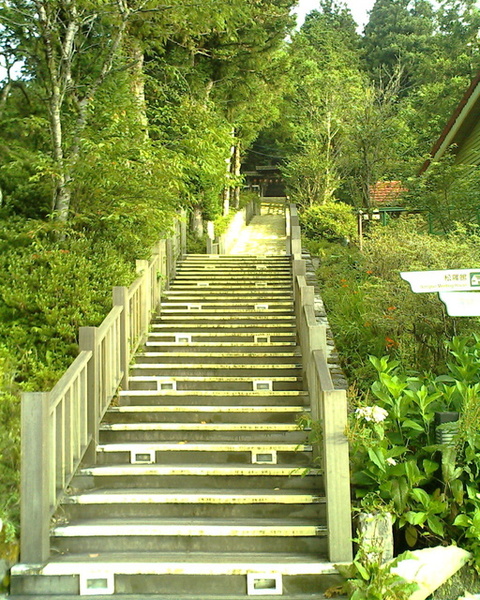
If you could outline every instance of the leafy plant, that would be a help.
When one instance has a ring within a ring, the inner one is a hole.
[[[303,231],[306,237],[312,239],[323,238],[329,241],[348,241],[356,238],[356,221],[352,211],[352,207],[341,202],[328,202],[324,204],[314,204],[303,209],[300,213],[300,219]]]
[[[418,587],[416,583],[408,582],[393,571],[400,561],[412,557],[411,553],[407,552],[400,555],[394,560],[389,562],[381,562],[381,555],[375,547],[367,545],[360,538],[359,542],[359,549],[351,565],[336,565],[336,567],[343,576],[347,578],[345,589],[350,600],[407,600]]]

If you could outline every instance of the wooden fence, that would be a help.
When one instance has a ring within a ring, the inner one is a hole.
[[[100,422],[120,386],[125,390],[128,383],[128,370],[131,359],[147,334],[152,314],[159,306],[163,287],[167,286],[174,273],[178,259],[185,253],[186,239],[185,216],[175,221],[172,236],[154,246],[150,260],[137,261],[138,277],[130,287],[115,287],[113,291],[113,308],[99,327],[81,327],[79,334],[79,355],[51,391],[44,393],[26,393],[22,395],[21,437],[22,442],[21,473],[21,559],[24,564],[42,564],[48,559],[50,552],[49,532],[51,519],[82,460],[94,463]]]
[[[347,421],[347,400],[345,390],[336,390],[333,384],[327,360],[326,327],[316,321],[314,306],[314,288],[305,284],[306,263],[301,256],[301,241],[297,210],[294,205],[288,205],[287,210],[287,246],[292,256],[295,306],[298,340],[302,351],[304,376],[310,395],[313,419],[321,421],[322,439],[316,448],[323,468],[326,501],[329,556],[330,562],[352,562],[352,525],[350,487],[349,448],[345,432]]]

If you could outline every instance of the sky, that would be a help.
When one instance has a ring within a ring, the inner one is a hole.
[[[355,20],[359,26],[359,31],[363,31],[364,26],[368,20],[368,16],[367,12],[373,7],[375,0],[344,0],[350,9]],[[298,8],[296,10],[299,26],[303,21],[306,14],[319,7],[319,0],[299,0]]]

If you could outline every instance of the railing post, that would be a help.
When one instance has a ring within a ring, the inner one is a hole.
[[[121,382],[122,389],[127,390],[128,388],[128,378],[130,359],[130,308],[128,298],[128,288],[119,286],[113,287],[113,305],[122,307],[122,312],[120,320],[120,346],[119,350],[120,356],[120,362],[123,375]]]
[[[349,447],[345,432],[347,421],[347,405],[346,392],[342,390],[321,391],[323,398],[323,432],[324,472],[327,503],[327,522],[329,546],[329,558],[331,562],[352,562],[352,541],[349,456]]]
[[[50,489],[53,485],[54,467],[52,463],[49,424],[49,393],[23,393],[21,404],[21,551],[21,559],[24,564],[42,564],[46,562],[50,554]]]
[[[214,250],[214,243],[215,237],[214,224],[212,221],[208,221],[207,224],[207,254],[212,254],[216,253]]]
[[[100,367],[97,349],[97,327],[79,327],[79,347],[80,351],[91,351],[92,355],[87,367],[87,385],[88,413],[87,422],[88,436],[91,440],[85,455],[86,462],[95,463],[96,459],[96,448],[98,443],[100,414],[99,415],[100,391],[100,375],[99,371]]]
[[[136,260],[136,267],[137,273],[143,277],[143,280],[141,296],[141,302],[142,306],[141,309],[142,313],[141,317],[142,329],[142,337],[147,333],[149,328],[151,315],[151,291],[150,286],[151,284],[149,274],[149,260]]]
[[[187,240],[187,230],[186,215],[186,211],[182,209],[181,215],[181,219],[180,223],[181,227],[181,244],[180,253],[182,257],[186,254]]]

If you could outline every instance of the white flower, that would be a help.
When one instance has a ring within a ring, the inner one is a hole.
[[[360,418],[362,418],[369,422],[379,423],[385,420],[388,416],[388,412],[384,409],[378,406],[367,406],[365,407],[361,407],[356,409],[355,414]]]
[[[391,466],[393,466],[397,465],[397,461],[393,458],[387,458],[386,461],[387,464]]]

